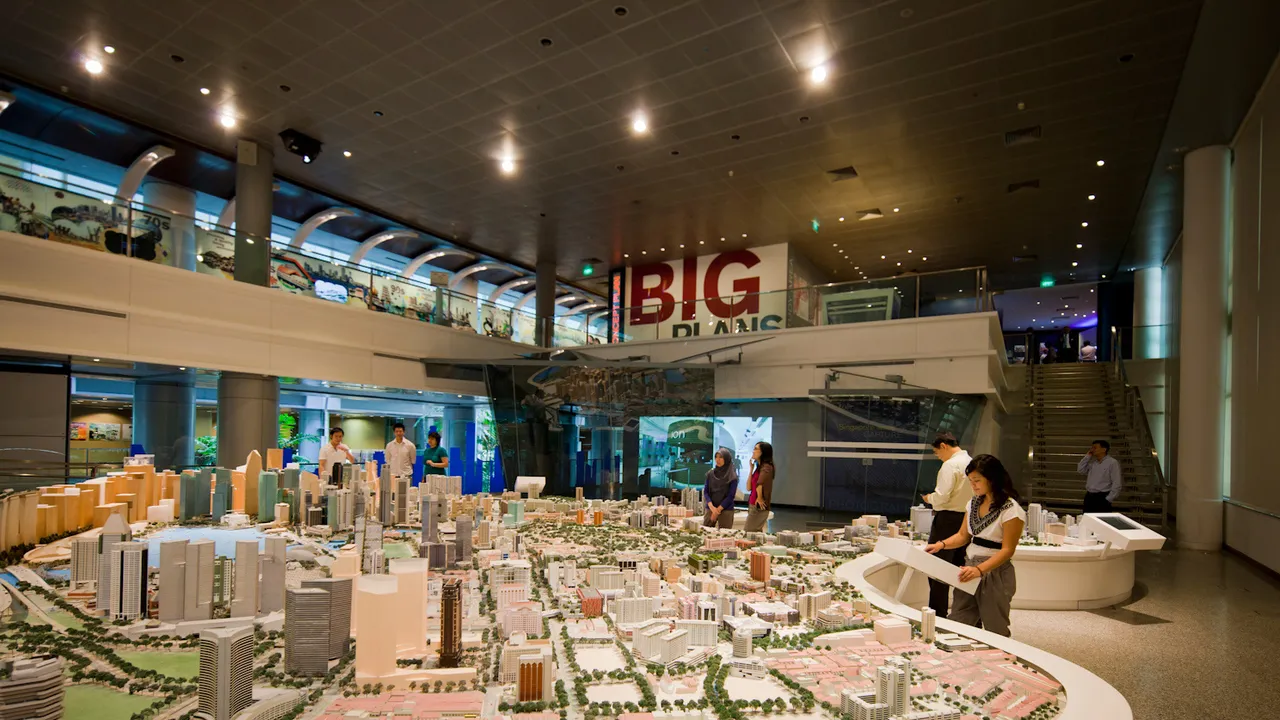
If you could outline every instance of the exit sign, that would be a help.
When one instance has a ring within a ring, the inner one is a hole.
[[[1050,276],[1046,276],[1041,279],[1040,283],[1040,287],[1044,288],[1047,287],[1054,287],[1056,283],[1054,279]]]

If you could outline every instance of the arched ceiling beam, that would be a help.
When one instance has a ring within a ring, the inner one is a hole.
[[[464,280],[471,275],[488,270],[505,269],[504,265],[497,263],[483,262],[479,262],[461,269],[454,274],[448,285],[449,289],[456,289],[460,284]]]
[[[532,276],[527,276],[514,279],[497,287],[488,297],[488,303],[495,304],[498,299],[508,292],[530,284],[536,283],[536,277]]]
[[[176,152],[172,148],[162,145],[156,145],[147,150],[135,159],[126,171],[115,193],[117,201],[127,205],[138,191],[144,178],[156,164],[173,156]]]
[[[454,248],[443,248],[441,249],[429,251],[414,258],[405,268],[402,272],[402,277],[408,278],[412,278],[423,265],[438,259],[449,256],[459,256],[474,259],[475,255],[466,251]]]
[[[372,249],[389,240],[397,238],[413,238],[419,236],[417,232],[410,230],[400,229],[396,230],[386,231],[375,234],[366,239],[349,258],[349,262],[354,265],[358,265]]]
[[[337,218],[355,216],[355,211],[342,207],[332,207],[318,212],[303,222],[294,235],[289,246],[295,249],[302,248],[308,236],[321,225]]]

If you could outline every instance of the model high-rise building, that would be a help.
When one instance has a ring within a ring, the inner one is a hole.
[[[530,702],[549,701],[554,695],[554,684],[555,668],[553,652],[550,647],[542,647],[537,654],[523,655],[519,658],[517,686],[517,698],[519,702]]]
[[[91,538],[77,537],[72,542],[72,556],[70,578],[71,588],[76,589],[97,581],[99,566],[99,538]]]
[[[330,655],[330,620],[329,616],[330,598],[328,591],[311,586],[297,589],[287,589],[285,608],[285,668],[288,673],[302,675],[322,675],[327,672]]]
[[[615,611],[616,621],[620,624],[632,624],[651,619],[654,613],[654,599],[645,597],[622,597],[615,602]]]
[[[279,486],[278,475],[274,472],[263,472],[259,473],[257,488],[258,492],[257,505],[259,522],[271,522],[274,518],[274,508],[277,503]]]
[[[230,617],[255,617],[258,611],[259,591],[259,545],[257,540],[242,540],[236,542],[236,553],[234,567],[234,595],[231,602]]]
[[[363,575],[356,578],[354,607],[357,614],[356,626],[359,633],[359,640],[356,644],[356,677],[381,678],[395,674],[397,669],[397,635],[399,623],[403,613],[398,594],[399,579],[393,575]]]
[[[63,713],[64,688],[63,683],[63,660],[55,655],[41,655],[0,661],[0,720],[61,720]]]
[[[678,620],[675,624],[677,630],[682,630],[688,633],[688,646],[693,647],[712,647],[718,644],[720,622],[712,620]]]
[[[771,555],[767,553],[759,551],[752,551],[750,554],[750,573],[752,580],[765,583],[769,582],[771,571]]]
[[[254,631],[251,625],[237,628],[224,628],[208,629],[200,631],[200,670],[198,682],[198,711],[210,720],[229,720],[252,703]]]
[[[1041,504],[1037,503],[1029,503],[1027,509],[1027,516],[1026,531],[1028,535],[1033,538],[1038,538],[1039,534],[1044,531],[1044,515]]]
[[[395,525],[393,499],[394,491],[392,487],[392,481],[389,464],[383,464],[378,487],[378,519],[384,526]]]
[[[215,607],[219,606],[228,605],[233,601],[235,584],[234,563],[233,559],[225,556],[216,556],[213,563],[213,603]]]
[[[409,491],[411,478],[406,476],[394,477],[395,492],[394,499],[394,516],[395,524],[400,525],[408,524],[409,508]]]
[[[187,539],[160,542],[158,587],[157,591],[158,601],[158,619],[163,622],[178,622],[184,620],[186,593],[185,587],[186,573],[186,559]]]
[[[463,564],[470,563],[472,559],[472,542],[473,518],[469,515],[464,515],[458,517],[455,521],[455,543],[457,547],[457,561]]]
[[[284,537],[273,536],[264,539],[265,549],[260,560],[259,612],[266,613],[274,612],[284,609],[285,597],[286,557],[287,541]]]
[[[385,551],[379,548],[366,551],[364,556],[363,567],[365,573],[374,575],[385,574]]]
[[[883,665],[877,669],[876,678],[877,682],[876,697],[877,703],[886,705],[890,716],[900,715],[910,710],[910,705],[908,699],[910,684],[910,678],[902,669],[887,665]]]
[[[109,616],[112,605],[112,589],[118,586],[119,578],[113,579],[111,573],[111,550],[115,544],[132,540],[131,528],[119,513],[109,515],[98,537],[98,557],[99,561],[96,606],[99,612],[104,612]]]
[[[936,611],[927,607],[922,610],[921,629],[921,637],[924,643],[933,643],[935,639],[935,635]]]
[[[458,578],[446,578],[441,590],[441,639],[439,665],[443,668],[455,668],[459,666],[461,654],[462,592],[462,581]]]
[[[877,696],[875,692],[858,693],[851,689],[844,689],[841,695],[841,713],[852,720],[889,720],[888,704],[877,702]]]
[[[233,487],[232,470],[223,468],[217,468],[212,500],[212,506],[211,515],[214,522],[220,522],[222,517],[232,509],[232,493]]]
[[[147,581],[148,577],[147,542],[118,542],[112,544],[110,551],[106,554],[108,569],[107,597],[104,609],[108,618],[122,620],[133,620],[147,617]],[[99,585],[99,597],[103,596],[101,579]]]
[[[211,619],[213,615],[214,597],[215,593],[214,558],[215,543],[211,540],[197,540],[188,543],[185,547],[183,617],[186,621]]]
[[[740,628],[733,633],[733,656],[736,658],[748,658],[752,655],[753,647],[753,636],[752,631],[748,628]]]
[[[346,655],[350,648],[353,579],[345,578],[322,578],[303,580],[300,585],[304,588],[316,588],[329,592],[327,615],[330,627],[328,659],[333,660],[339,659]]]

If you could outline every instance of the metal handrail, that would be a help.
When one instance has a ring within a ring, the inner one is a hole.
[[[1264,509],[1260,507],[1236,500],[1228,496],[1224,496],[1222,502],[1237,506],[1275,519],[1280,520],[1280,514]]]
[[[1121,336],[1117,328],[1112,327],[1113,343],[1113,364],[1116,376],[1122,384],[1124,409],[1130,425],[1138,429],[1140,439],[1145,447],[1151,448],[1156,477],[1162,492],[1161,520],[1163,525],[1167,526],[1169,519],[1169,496],[1171,487],[1162,470],[1162,460],[1155,450],[1154,436],[1150,429],[1145,407],[1138,388],[1129,383],[1121,349],[1118,344]]]

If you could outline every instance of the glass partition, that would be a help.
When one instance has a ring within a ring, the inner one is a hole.
[[[960,440],[962,447],[968,447],[973,439],[983,398],[956,396],[930,389],[897,388],[883,390],[837,391],[811,396],[823,406],[823,432],[821,502],[823,510],[841,514],[876,514],[897,517],[909,516],[911,506],[920,504],[922,494],[932,491],[940,463],[933,455],[930,444],[937,432],[950,431]]]

